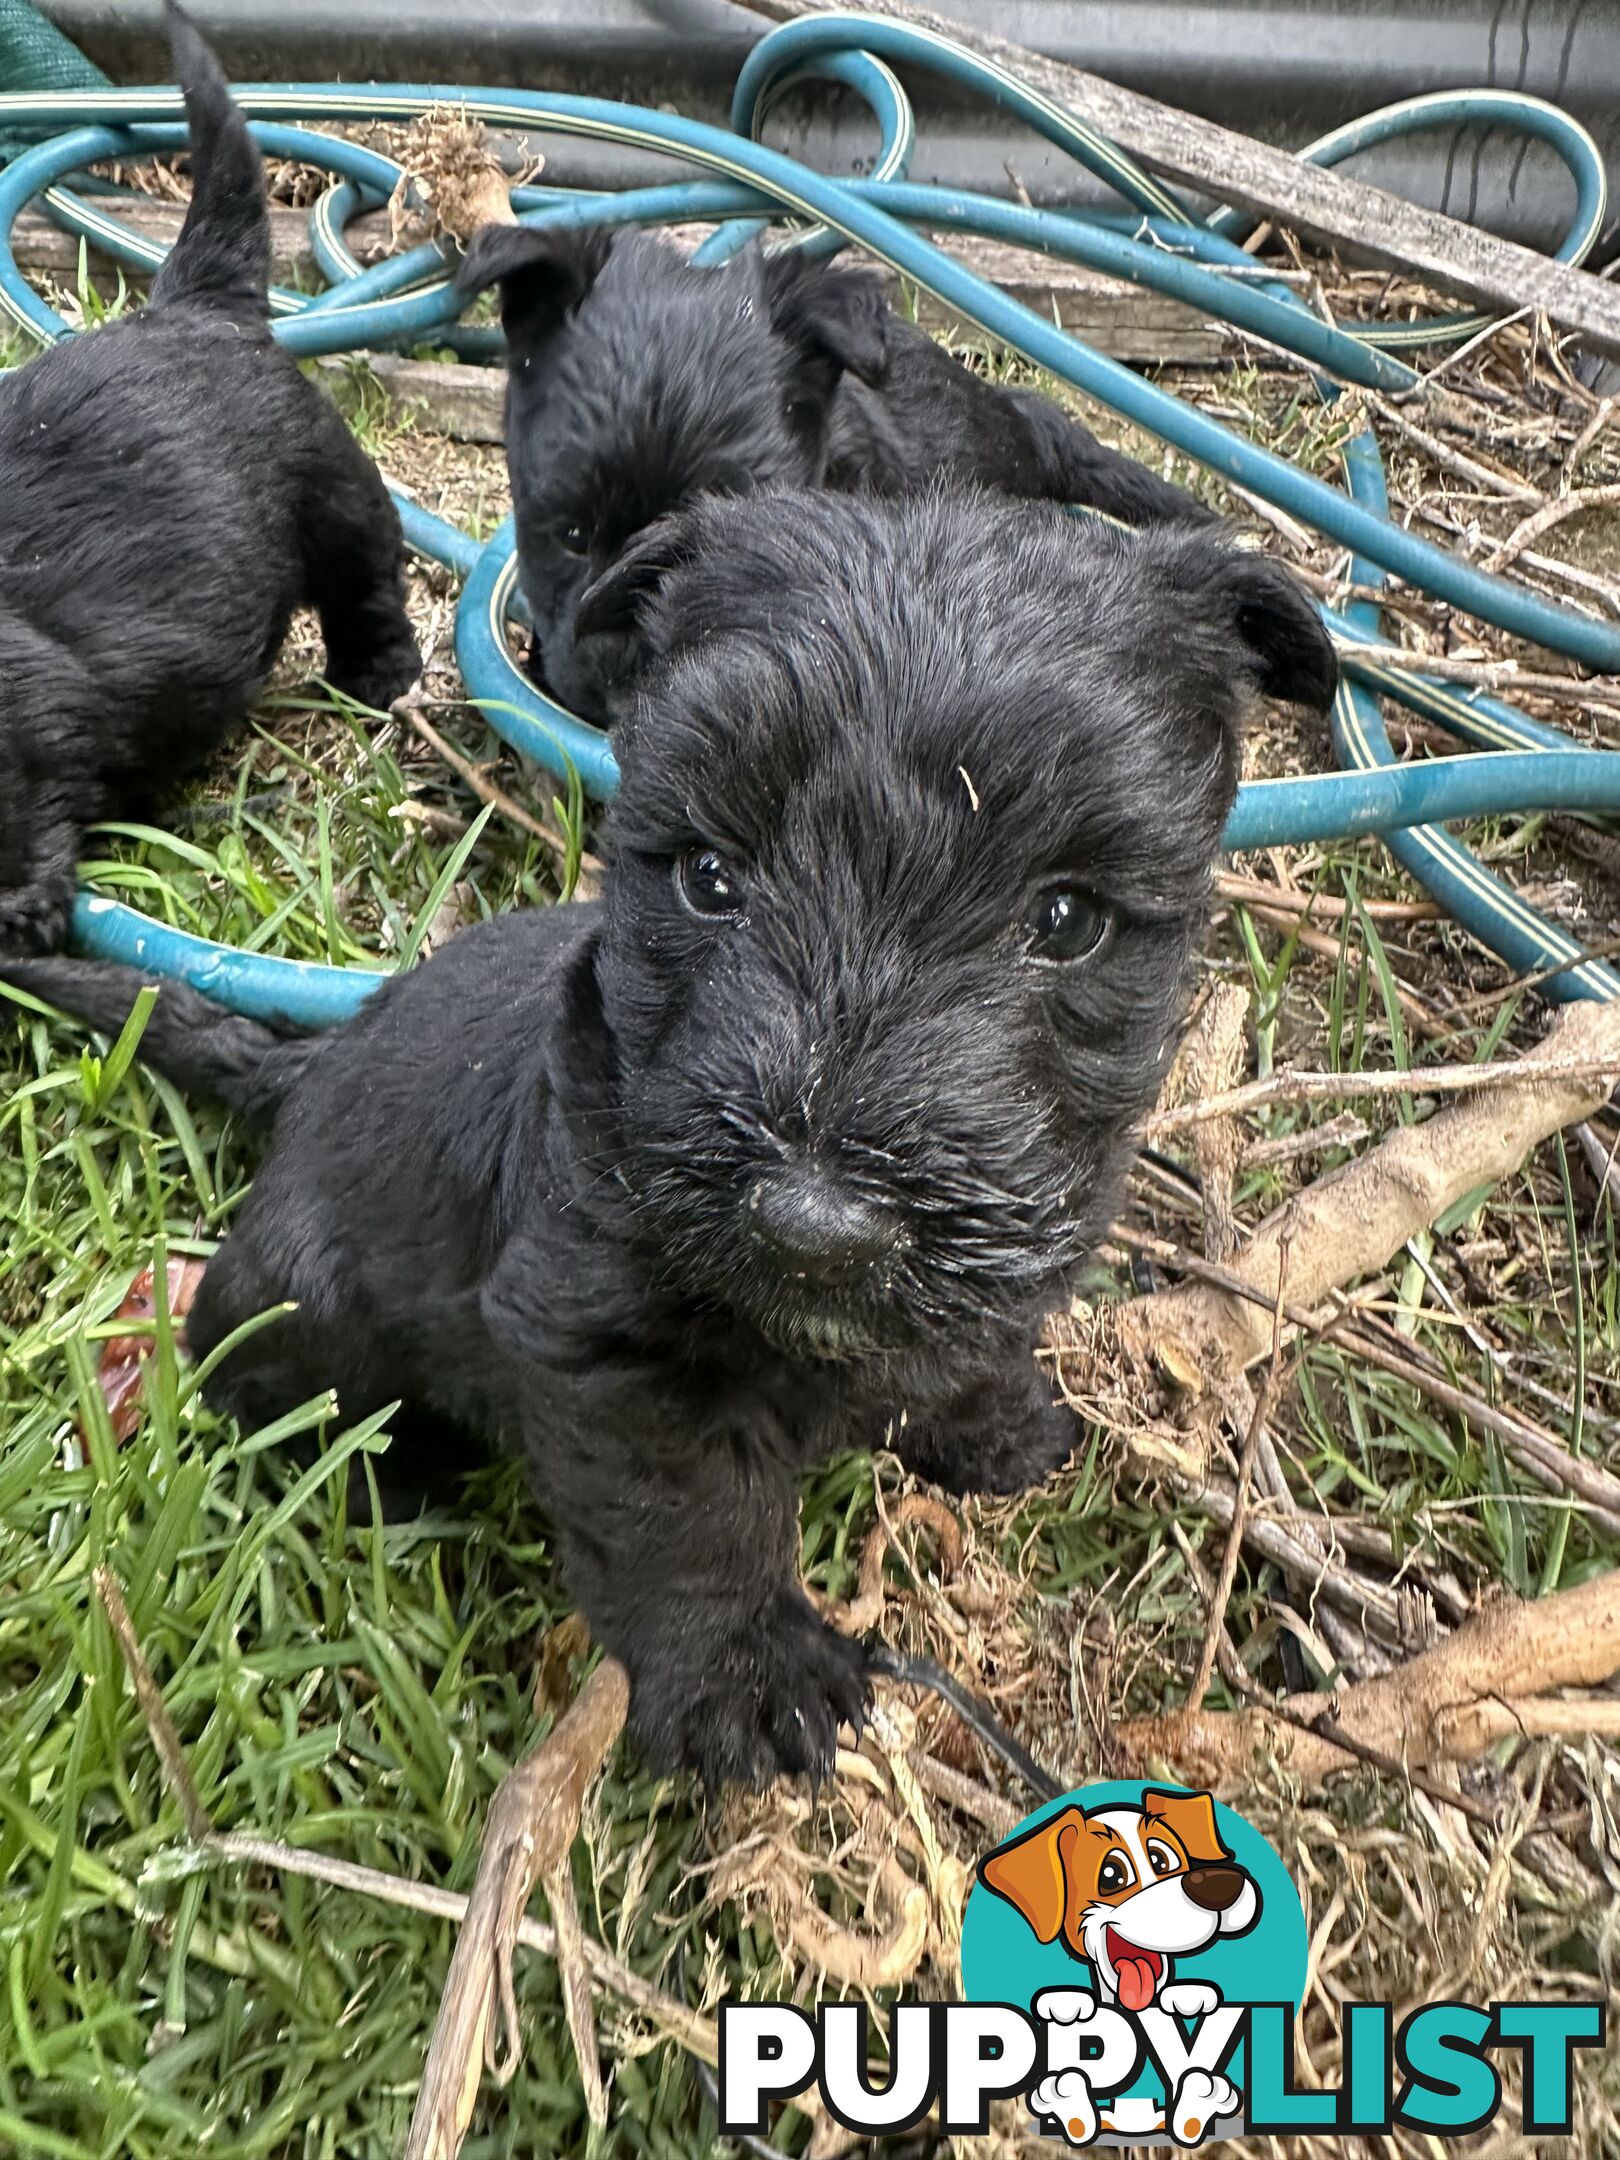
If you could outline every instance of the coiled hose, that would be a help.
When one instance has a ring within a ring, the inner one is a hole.
[[[272,294],[273,333],[298,356],[450,343],[469,357],[497,358],[499,333],[459,326],[447,250],[430,243],[363,270],[343,238],[348,220],[392,195],[402,168],[378,152],[292,123],[408,121],[433,105],[455,105],[489,126],[599,139],[684,160],[694,179],[615,193],[515,188],[514,208],[536,227],[713,222],[698,259],[718,261],[770,222],[796,223],[796,243],[827,253],[853,240],[990,335],[1204,465],[1352,551],[1354,584],[1375,591],[1391,574],[1461,611],[1603,672],[1620,672],[1620,628],[1480,570],[1390,521],[1377,442],[1364,425],[1345,446],[1346,489],[1335,488],[1264,450],[1048,322],[944,253],[925,233],[958,231],[1037,248],[1169,295],[1301,358],[1328,400],[1348,386],[1399,394],[1421,381],[1402,354],[1469,336],[1489,320],[1466,312],[1353,332],[1322,320],[1289,287],[1264,280],[1233,234],[1234,211],[1202,221],[1106,138],[999,67],[923,28],[857,15],[796,20],[756,46],[736,83],[731,132],[648,109],[546,93],[425,86],[258,85],[235,90],[265,151],[326,169],[333,183],[311,212],[311,243],[326,289]],[[1434,679],[1381,639],[1377,600],[1361,598],[1340,612],[1323,608],[1345,670],[1331,725],[1340,772],[1245,784],[1223,839],[1231,850],[1377,834],[1450,915],[1516,970],[1541,974],[1550,997],[1617,997],[1620,976],[1482,868],[1444,823],[1539,810],[1620,812],[1620,754],[1587,750],[1500,700]],[[20,274],[9,244],[14,219],[30,201],[127,267],[150,272],[163,253],[119,222],[115,200],[67,185],[98,159],[126,160],[184,145],[177,92],[89,88],[0,96],[0,130],[56,130],[0,173],[0,308],[44,341],[72,333]],[[407,542],[463,579],[454,646],[470,697],[495,731],[522,755],[601,800],[618,777],[608,738],[541,694],[510,656],[505,629],[518,575],[510,520],[485,544],[401,498]],[[1049,210],[907,181],[913,115],[891,61],[928,70],[993,101],[1110,183],[1127,207],[1122,215]],[[83,892],[73,916],[77,949],[184,980],[245,1015],[318,1027],[347,1017],[383,975],[235,951]],[[1302,154],[1326,165],[1392,135],[1443,125],[1491,123],[1540,137],[1559,154],[1573,181],[1577,206],[1558,258],[1579,264],[1603,226],[1607,176],[1591,136],[1558,108],[1519,93],[1478,90],[1411,99],[1337,131]],[[851,86],[869,105],[883,138],[869,178],[835,181],[757,142],[766,113],[794,81],[813,74]],[[1391,697],[1475,748],[1440,761],[1399,764],[1380,715],[1378,697]]]

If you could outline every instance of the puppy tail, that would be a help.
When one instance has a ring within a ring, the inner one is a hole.
[[[186,100],[194,190],[180,236],[153,280],[151,303],[203,303],[262,316],[267,315],[271,244],[260,153],[213,52],[181,8],[168,0],[166,14],[174,75]]]
[[[256,1120],[269,1121],[286,1093],[320,1050],[322,1039],[239,1017],[186,985],[163,981],[138,1046],[139,1059],[187,1091],[212,1097]],[[151,978],[136,968],[60,956],[0,959],[0,985],[19,989],[115,1038],[121,1032],[139,995]]]
[[[1142,527],[1165,524],[1210,525],[1215,517],[1190,492],[1164,480],[1136,460],[1112,449],[1038,392],[1009,388],[1001,392],[1022,415],[1041,471],[1043,492],[1051,499],[1087,507],[1128,525]]]

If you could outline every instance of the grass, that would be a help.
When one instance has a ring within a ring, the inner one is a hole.
[[[349,1464],[386,1446],[386,1428],[344,1431],[319,1402],[272,1433],[244,1434],[212,1417],[160,1314],[137,1429],[116,1446],[95,1371],[138,1270],[212,1249],[253,1176],[254,1145],[224,1117],[35,1013],[8,1008],[0,1039],[0,2152],[65,2160],[379,2160],[399,2152],[453,1940],[448,1925],[375,1898],[198,1857],[127,1682],[92,1579],[98,1565],[117,1573],[211,1820],[413,1879],[465,1889],[491,1792],[546,1723],[534,1691],[569,1610],[542,1512],[511,1471],[483,1473],[428,1518],[384,1530],[348,1508]],[[1088,1432],[1069,1471],[1039,1495],[967,1510],[963,1560],[947,1568],[927,1521],[903,1521],[904,1482],[891,1459],[841,1458],[808,1483],[801,1508],[806,1575],[825,1596],[850,1598],[869,1538],[885,1547],[885,1634],[948,1662],[1071,1779],[1108,1772],[1111,1717],[1178,1701],[1205,1628],[1199,1580],[1218,1565],[1221,1537],[1196,1495],[1116,1442]],[[86,877],[165,920],[249,947],[347,964],[415,953],[461,920],[556,899],[545,858],[496,820],[460,860],[476,804],[411,738],[301,689],[318,651],[301,628],[260,728],[165,830],[126,826],[96,836]],[[1597,1921],[1616,1844],[1612,1752],[1504,1747],[1466,1783],[1497,1802],[1524,1792],[1565,1828],[1527,1844],[1480,1839],[1464,1819],[1369,1773],[1305,1796],[1260,1764],[1242,1803],[1292,1860],[1344,1995],[1404,1999],[1614,1984],[1616,1941]],[[1367,1570],[1402,1613],[1395,1644],[1261,1560],[1241,1567],[1227,1626],[1260,1687],[1312,1687],[1418,1645],[1455,1607],[1497,1584],[1530,1596],[1620,1563],[1587,1518],[1530,1483],[1493,1443],[1407,1388],[1320,1345],[1308,1354],[1276,1430],[1289,1486],[1313,1509],[1393,1542],[1392,1564]],[[811,1903],[847,1926],[878,1926],[881,1865],[928,1849],[884,1765],[908,1733],[1017,1806],[1024,1796],[934,1704],[890,1692],[867,1778],[708,1808],[685,1781],[653,1781],[621,1746],[591,1807],[574,1862],[585,1925],[641,1973],[692,2002],[814,1985],[794,1924]],[[1445,1221],[1381,1290],[1390,1318],[1473,1389],[1505,1398],[1620,1470],[1620,1271],[1613,1216],[1576,1155],[1546,1149],[1523,1175]],[[1293,854],[1300,885],[1352,903],[1329,955],[1233,907],[1213,932],[1206,971],[1252,990],[1259,1061],[1363,1067],[1511,1049],[1540,1026],[1523,999],[1467,1008],[1501,973],[1443,927],[1380,924],[1366,904],[1411,894],[1373,847]],[[605,2139],[588,2133],[553,1969],[526,1955],[516,1973],[525,2054],[504,2093],[485,2085],[468,2159],[605,2151],[689,2156],[712,2149],[712,2115],[688,2060],[610,1998],[598,2005],[616,2112]],[[493,518],[488,465],[399,427],[374,379],[357,370],[345,393],[367,440],[450,513]],[[1330,458],[1291,384],[1251,383],[1256,434]],[[1249,1223],[1344,1149],[1242,1173],[1236,1204]],[[1144,1176],[1133,1204],[1163,1234],[1197,1245],[1194,1205]],[[927,1824],[936,1855],[969,1866],[987,1835],[941,1804]],[[1614,2061],[1587,2093],[1590,2151],[1613,2126]],[[949,1990],[952,1944],[943,1917],[915,1985]],[[1432,1037],[1401,1024],[1396,984],[1425,997],[1442,1022]],[[444,580],[419,575],[412,602],[425,628],[444,627]],[[475,713],[445,722],[470,755],[500,755]],[[1331,2021],[1312,2008],[1311,2060],[1332,2065]],[[1267,762],[1311,761],[1312,745],[1267,735]],[[1251,1134],[1281,1139],[1308,1115],[1278,1107]],[[1522,863],[1545,834],[1506,835]]]

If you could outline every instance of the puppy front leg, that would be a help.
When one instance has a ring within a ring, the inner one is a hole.
[[[1041,1484],[1069,1459],[1079,1434],[1075,1417],[1067,1405],[1053,1400],[1051,1385],[1029,1349],[1004,1369],[985,1375],[943,1406],[907,1411],[903,1422],[897,1417],[888,1442],[910,1470],[953,1493],[1016,1493]]]
[[[0,812],[0,953],[52,952],[66,940],[74,899],[80,826],[53,787],[30,790],[24,784]]]
[[[379,473],[333,410],[322,433],[320,477],[300,509],[300,543],[304,558],[308,600],[318,611],[326,650],[327,678],[335,688],[365,704],[383,710],[412,687],[421,669],[420,651],[404,605],[404,544],[398,516]]]
[[[704,1434],[680,1449],[664,1428],[655,1462],[634,1447],[603,1447],[598,1432],[568,1451],[565,1466],[548,1445],[540,1490],[560,1522],[565,1573],[596,1635],[628,1667],[632,1684],[630,1734],[653,1767],[695,1769],[711,1792],[732,1781],[759,1788],[779,1774],[806,1774],[816,1781],[831,1771],[838,1727],[861,1722],[869,1685],[860,1645],[826,1627],[798,1585],[795,1493],[783,1469],[744,1436]],[[642,1430],[656,1430],[657,1412],[642,1411]]]

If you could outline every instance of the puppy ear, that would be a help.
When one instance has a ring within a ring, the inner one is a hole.
[[[846,370],[870,385],[880,382],[887,369],[890,311],[880,278],[872,271],[832,265],[806,257],[801,249],[787,248],[761,258],[761,274],[772,325],[794,350],[808,387],[827,399]]]
[[[1334,648],[1317,609],[1289,571],[1262,554],[1220,546],[1213,550],[1214,569],[1205,591],[1206,602],[1214,604],[1239,639],[1255,686],[1267,697],[1302,705],[1322,714],[1330,707],[1340,678]]]
[[[538,228],[500,222],[481,225],[468,247],[455,279],[456,293],[466,300],[495,282],[501,286],[503,325],[510,340],[535,341],[552,333],[589,292],[610,254],[614,235],[599,228]]]
[[[1052,1942],[1060,1932],[1067,1909],[1066,1857],[1085,1818],[1081,1810],[1072,1806],[1015,1839],[995,1849],[978,1864],[978,1878],[993,1893],[1007,1900],[1018,1910],[1042,1944]]]
[[[1220,1839],[1211,1794],[1144,1790],[1141,1800],[1143,1815],[1151,1821],[1159,1821],[1172,1831],[1194,1864],[1213,1864],[1233,1857]]]
[[[646,610],[672,571],[692,553],[687,517],[675,512],[656,521],[631,540],[613,563],[584,590],[575,613],[575,635],[581,637],[607,632],[623,632],[640,628]]]

